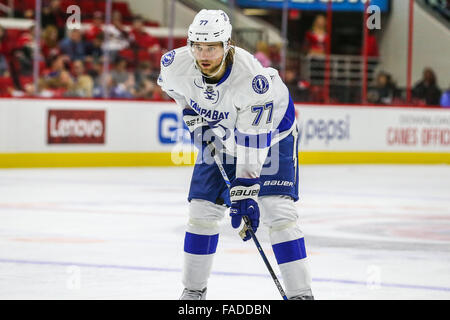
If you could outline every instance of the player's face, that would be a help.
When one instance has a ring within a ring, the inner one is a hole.
[[[223,46],[221,42],[209,43],[195,42],[191,48],[193,55],[197,62],[202,72],[207,75],[211,75],[215,73],[220,66],[223,58],[224,52]]]

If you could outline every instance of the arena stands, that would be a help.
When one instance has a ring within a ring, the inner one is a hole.
[[[22,97],[27,96],[141,99],[170,100],[156,84],[160,60],[163,54],[169,50],[187,44],[184,36],[175,37],[171,43],[168,36],[158,35],[159,22],[149,20],[132,11],[127,1],[114,1],[112,5],[112,16],[111,25],[105,26],[106,0],[43,0],[38,81],[34,81],[33,74],[35,30],[33,26],[35,0],[14,0],[14,11],[0,10],[4,20],[22,21],[20,26],[0,26],[0,95],[7,97]],[[300,24],[300,32],[293,30],[301,41],[298,45],[295,41],[289,43],[284,77],[295,100],[301,102],[324,103],[328,94],[330,103],[362,103],[361,88],[363,81],[364,45],[358,42],[361,35],[356,33],[351,39],[340,36],[343,18],[337,17],[333,25],[334,38],[330,39],[327,33],[327,20],[322,13],[306,15]],[[378,42],[381,34],[371,31],[368,35],[366,48],[368,56],[367,75],[368,82],[366,104],[406,104],[405,88],[396,84],[395,76],[380,67],[379,60],[383,59]],[[437,80],[430,88],[427,81],[416,81],[411,103],[418,105],[439,105],[443,88],[439,88]],[[281,69],[281,44],[259,40],[253,52],[263,65]],[[68,30],[66,26],[67,10],[72,4],[81,8],[81,29]],[[448,9],[448,1],[427,1],[434,7]],[[6,0],[0,0],[3,9],[12,2]],[[420,69],[427,68],[429,74],[434,74],[433,70],[424,65]],[[325,57],[329,49],[331,53],[328,62]],[[110,70],[108,76],[103,73]]]

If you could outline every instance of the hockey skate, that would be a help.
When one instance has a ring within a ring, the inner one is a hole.
[[[202,290],[192,290],[185,288],[183,291],[181,296],[179,300],[206,300],[206,295],[207,289],[206,287]]]
[[[310,290],[309,292],[300,294],[289,298],[288,300],[314,300],[314,296],[312,295],[312,291]]]
[[[297,295],[299,296],[295,296],[288,299],[289,300],[314,300],[314,297],[309,295]]]

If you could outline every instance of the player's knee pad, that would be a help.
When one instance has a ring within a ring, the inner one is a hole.
[[[296,225],[298,217],[297,208],[296,210],[295,202],[288,196],[275,195],[273,196],[268,196],[260,197],[258,200],[261,212],[263,222],[271,231],[275,231],[284,229],[292,227]]]
[[[189,205],[189,218],[187,231],[192,233],[199,234],[208,235],[217,234],[219,230],[218,222],[223,219],[226,209],[224,206],[217,205],[211,202],[205,200],[197,199],[192,199]]]
[[[305,236],[297,225],[298,215],[295,203],[290,197],[284,196],[265,196],[258,199],[263,218],[263,222],[269,229],[269,233],[272,245],[274,244],[301,239]]]

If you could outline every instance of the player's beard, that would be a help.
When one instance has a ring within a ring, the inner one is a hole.
[[[206,76],[212,76],[218,74],[219,72],[220,74],[219,69],[224,65],[222,57],[220,60],[212,61],[213,62],[207,61],[201,61],[197,62],[198,66],[200,67],[200,71]],[[202,67],[202,63],[206,63],[210,64],[210,66],[206,68]]]

